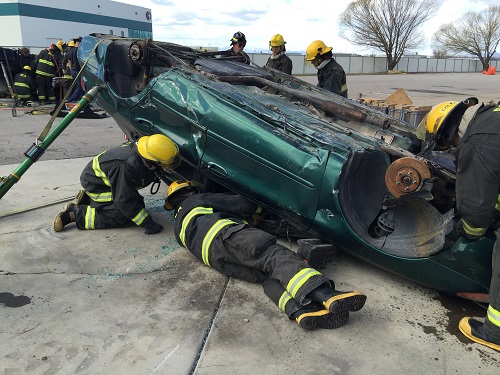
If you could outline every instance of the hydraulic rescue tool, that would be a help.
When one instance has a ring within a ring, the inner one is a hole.
[[[0,199],[4,196],[11,187],[20,180],[21,176],[25,173],[30,166],[40,158],[47,149],[72,121],[95,97],[102,88],[101,86],[95,86],[82,96],[82,98],[51,132],[40,142],[40,137],[24,154],[27,158],[8,176],[0,177]]]

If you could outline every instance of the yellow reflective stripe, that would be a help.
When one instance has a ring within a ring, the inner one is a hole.
[[[472,235],[477,236],[481,236],[485,234],[487,230],[487,228],[478,228],[470,226],[464,219],[463,221],[463,226],[466,233]]]
[[[318,275],[322,274],[316,270],[312,268],[305,268],[297,273],[288,283],[286,289],[290,293],[294,299],[297,293],[302,286],[312,277]]]
[[[51,61],[43,59],[39,59],[39,62],[45,64],[49,65],[53,67],[56,65]]]
[[[499,210],[500,212],[500,195],[498,195],[497,200],[497,202],[495,206],[496,210]]]
[[[148,215],[148,214],[145,209],[141,209],[137,215],[133,218],[131,219],[135,224],[140,225],[142,224]]]
[[[257,214],[261,213],[263,210],[264,209],[260,206],[258,206],[255,212]]]
[[[500,327],[500,311],[494,309],[490,304],[487,311],[487,316],[489,321],[499,327]]]
[[[206,214],[210,214],[214,213],[212,208],[199,207],[195,207],[184,217],[179,235],[179,236],[184,247],[187,247],[185,242],[186,234],[186,230],[192,218],[198,215]],[[178,213],[180,211],[182,207],[179,207]]]
[[[18,86],[27,88],[31,87],[28,84],[19,82],[15,82],[14,85],[14,86]]]
[[[101,203],[104,202],[111,202],[112,200],[112,192],[95,193],[91,193],[87,192],[86,193],[93,201]]]
[[[342,85],[341,90],[341,92],[344,92],[348,90],[347,84],[343,84],[345,85]]]
[[[281,296],[278,302],[278,307],[284,312],[285,312],[285,308],[287,303],[292,297],[289,293],[285,291]]]
[[[28,98],[32,95],[29,94],[23,95],[18,94],[17,97],[21,99]]]
[[[238,224],[232,220],[226,219],[221,219],[214,224],[207,233],[203,241],[202,246],[202,259],[204,263],[208,266],[210,266],[209,261],[209,249],[213,240],[222,229],[227,226],[233,224]]]
[[[85,216],[85,229],[95,229],[95,212],[96,212],[95,208],[93,208],[89,206],[87,206],[87,208]]]
[[[98,155],[94,158],[92,163],[92,167],[96,176],[101,178],[102,179],[104,184],[110,187],[111,185],[106,175],[102,170],[101,168],[98,160],[99,156],[100,156],[106,152],[105,150],[104,152]]]
[[[45,76],[50,77],[54,77],[54,74],[53,73],[49,73],[37,70],[36,69],[36,74]]]

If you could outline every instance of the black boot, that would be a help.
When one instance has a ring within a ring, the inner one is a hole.
[[[462,333],[467,337],[473,341],[489,347],[498,351],[500,351],[500,328],[498,329],[499,333],[499,337],[492,337],[486,333],[484,328],[484,324],[472,318],[468,317],[463,317],[459,323],[459,328]]]
[[[77,207],[74,203],[68,203],[63,209],[56,217],[53,224],[53,228],[55,232],[59,232],[63,230],[64,226],[68,225],[69,223],[76,222],[76,214],[75,214]]]
[[[351,312],[359,311],[364,306],[367,297],[363,293],[356,291],[345,292],[334,290],[334,289],[322,286],[313,290],[312,292],[308,294],[308,297],[315,301],[322,303],[324,307],[336,315],[340,311],[353,311]]]
[[[320,328],[327,329],[333,329],[338,328],[346,324],[349,316],[348,311],[341,311],[337,314],[334,314],[324,308],[320,303],[313,302],[308,305],[304,306],[290,316],[295,319],[300,327],[306,330],[312,330]]]

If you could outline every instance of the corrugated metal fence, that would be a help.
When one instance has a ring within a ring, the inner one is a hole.
[[[455,58],[445,59],[414,57],[402,57],[394,70],[403,71],[409,73],[435,73],[482,72],[482,65],[478,59]],[[356,56],[334,55],[335,60],[344,68],[346,74],[374,74],[387,72],[387,63],[385,57]],[[303,55],[289,53],[288,56],[292,59],[293,65],[293,69],[292,74],[316,74],[316,70],[311,64],[306,62]],[[263,66],[266,64],[269,54],[251,53],[249,55],[256,65]],[[497,67],[497,70],[500,74],[500,60],[490,61],[490,65]]]

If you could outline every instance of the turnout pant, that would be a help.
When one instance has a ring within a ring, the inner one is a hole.
[[[76,224],[77,228],[82,230],[116,228],[128,227],[134,224],[131,219],[123,215],[123,214],[117,207],[114,202],[107,202],[99,203],[94,201],[86,196],[87,203],[90,200],[90,204],[79,204],[75,213],[76,219]],[[141,202],[143,208],[145,207],[144,198],[137,192],[137,200]]]
[[[487,315],[484,326],[484,329],[487,334],[497,340],[500,340],[500,228],[495,233],[496,237],[496,241],[494,245],[492,259],[492,267],[493,269],[489,295],[489,306],[487,311]]]
[[[330,281],[319,272],[311,267],[297,254],[284,246],[275,243],[274,237],[258,229],[252,228],[245,228],[225,238],[223,232],[215,239],[210,249],[211,267],[228,276],[234,277],[253,282],[263,283],[264,292],[277,306],[289,316],[309,302],[306,297],[311,291],[322,285],[330,286]],[[263,244],[256,244],[259,238],[268,239],[270,237],[274,240]],[[193,254],[201,260],[201,254]]]
[[[38,95],[38,99],[41,101],[55,101],[56,97],[52,86],[52,78],[54,77],[49,77],[41,75],[36,75],[35,79],[35,83],[37,88]]]

